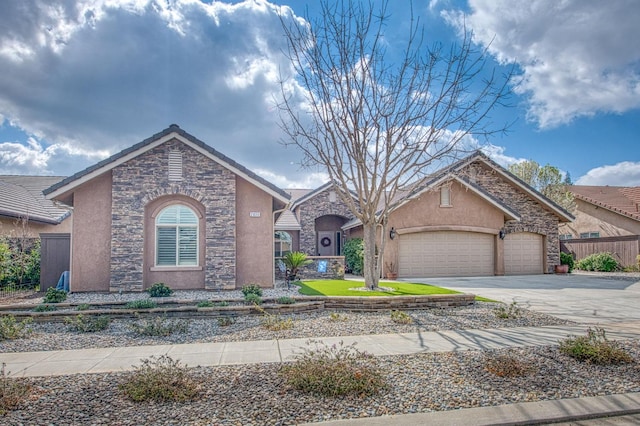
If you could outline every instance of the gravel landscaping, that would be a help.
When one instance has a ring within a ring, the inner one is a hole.
[[[382,371],[388,386],[377,395],[328,398],[305,394],[288,387],[280,373],[280,364],[263,364],[211,367],[195,367],[190,370],[200,383],[200,393],[195,401],[181,403],[134,403],[117,388],[131,373],[90,374],[23,379],[32,386],[29,401],[0,418],[0,423],[10,425],[137,425],[146,424],[169,425],[288,425],[342,418],[350,418],[433,411],[506,404],[518,402],[603,395],[640,391],[640,340],[620,342],[634,359],[633,363],[614,366],[600,366],[579,362],[559,352],[557,346],[378,357],[373,361]],[[335,336],[441,330],[561,325],[569,322],[524,309],[520,318],[500,320],[495,313],[496,304],[479,302],[469,307],[407,311],[413,319],[413,324],[398,324],[392,321],[388,312],[372,313],[341,312],[338,320],[328,312],[292,315],[293,329],[275,332],[264,329],[259,316],[240,317],[230,326],[219,326],[216,319],[190,319],[188,332],[164,337],[138,337],[129,327],[132,320],[114,320],[108,330],[94,333],[79,333],[68,331],[64,324],[33,324],[34,333],[28,338],[0,342],[0,352],[17,352],[136,345],[254,340],[262,339]],[[499,355],[510,355],[528,368],[523,377],[499,377],[485,369],[486,360]],[[71,294],[68,301],[75,303],[88,303],[107,299],[144,298],[144,294],[98,295]],[[195,300],[237,297],[242,295],[204,292],[177,292],[175,298]],[[278,289],[265,291],[265,298],[293,294],[292,290]]]

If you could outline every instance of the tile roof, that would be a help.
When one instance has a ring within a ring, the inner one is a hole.
[[[288,193],[231,159],[182,129],[177,124],[171,124],[168,128],[136,144],[69,177],[46,189],[43,194],[48,195],[66,186],[72,187],[73,183],[94,172],[102,170],[106,171],[113,167],[116,162],[130,155],[136,155],[135,152],[143,149],[147,146],[165,137],[175,133],[196,146],[229,167],[243,174],[248,178],[268,189],[283,199],[288,201],[291,197]]]
[[[609,210],[630,218],[640,221],[640,187],[593,186],[573,185],[568,188],[576,198]]]
[[[31,220],[37,222],[53,224],[58,224],[70,214],[70,210],[59,207],[51,200],[47,200],[43,194],[43,190],[51,186],[64,179],[64,177],[56,176],[34,176],[0,175],[0,215],[2,216],[18,218],[27,217]]]

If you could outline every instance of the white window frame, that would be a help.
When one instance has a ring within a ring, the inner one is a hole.
[[[155,244],[154,263],[156,267],[163,268],[190,268],[199,266],[200,243],[199,240],[199,216],[196,211],[189,206],[177,203],[164,207],[155,218]],[[160,236],[159,238],[160,229],[171,229],[175,230],[175,263],[160,263]],[[181,243],[180,230],[184,230],[191,229],[195,230],[195,260],[181,260]],[[164,213],[173,208],[179,209],[176,215],[176,223],[159,223]],[[181,223],[181,216],[182,214],[180,209],[184,209],[195,218],[195,223]]]

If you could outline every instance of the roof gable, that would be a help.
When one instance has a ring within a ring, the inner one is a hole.
[[[173,123],[170,127],[98,163],[83,170],[44,190],[44,193],[48,199],[52,199],[70,191],[88,181],[174,138],[178,140],[263,190],[277,199],[285,203],[289,201],[290,195],[284,191],[208,145],[182,129]]]
[[[640,221],[640,187],[590,186],[574,185],[569,188],[575,198],[608,210],[637,221]]]

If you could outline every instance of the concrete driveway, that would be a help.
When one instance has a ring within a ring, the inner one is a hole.
[[[634,323],[640,330],[640,277],[609,277],[575,274],[567,275],[538,275],[516,276],[406,279],[402,281],[427,283],[463,292],[471,293],[507,303],[514,301],[523,307],[580,323],[595,324],[603,324],[624,323],[630,326]]]

